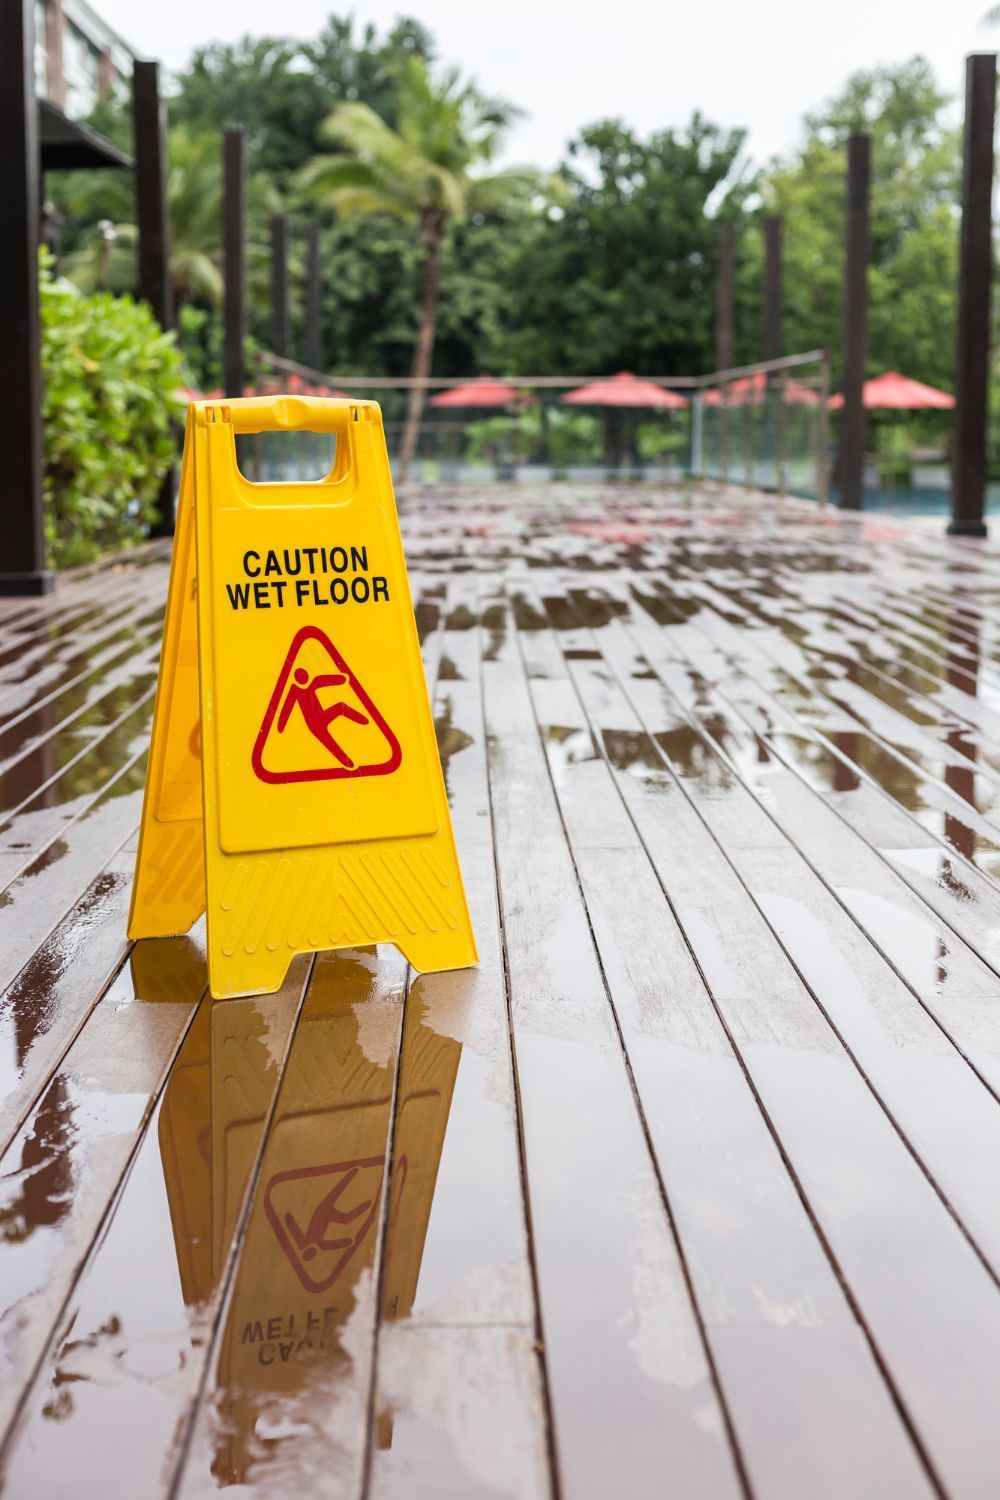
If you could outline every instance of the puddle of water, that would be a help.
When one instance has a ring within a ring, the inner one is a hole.
[[[156,1494],[180,1431],[186,1403],[193,1397],[201,1365],[198,1351],[210,1331],[211,1311],[278,1078],[308,963],[299,959],[278,995],[201,1003],[96,1253],[75,1288],[51,1362],[30,1396],[5,1471],[5,1482],[14,1492],[78,1493],[84,1475],[87,1494]]]
[[[270,1493],[342,1493],[359,1476],[370,1363],[377,1247],[405,964],[393,954],[379,963],[375,956],[340,953],[320,957],[289,1056],[219,1341],[213,1353],[208,1395],[196,1427],[181,1493],[213,1495],[221,1484]],[[369,1057],[362,1042],[358,1014],[383,1006],[393,1042]]]

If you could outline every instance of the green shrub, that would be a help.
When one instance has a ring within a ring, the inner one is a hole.
[[[74,565],[142,539],[153,518],[161,481],[176,456],[178,401],[176,391],[182,382],[182,367],[171,336],[162,332],[146,304],[104,292],[84,297],[66,282],[53,279],[49,263],[43,258],[40,273],[43,378],[44,472],[47,547],[52,565]]]

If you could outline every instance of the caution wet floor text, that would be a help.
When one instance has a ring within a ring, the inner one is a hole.
[[[189,410],[161,666],[129,930],[134,939],[183,932],[206,911],[211,991],[216,996],[274,991],[296,953],[392,941],[421,972],[474,964],[475,948],[457,860],[423,671],[377,403],[304,398],[257,398],[193,405]],[[334,431],[337,459],[324,481],[263,486],[250,483],[238,469],[235,439],[239,433],[298,429]]]

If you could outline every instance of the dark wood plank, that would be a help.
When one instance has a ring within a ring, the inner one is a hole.
[[[165,1457],[172,1453],[185,1403],[197,1388],[204,1350],[248,1185],[257,1165],[292,1032],[301,1007],[312,961],[300,957],[277,995],[201,1003],[172,1064],[168,1080],[130,1163],[126,1180],[72,1289],[4,1457],[6,1484],[44,1487],[55,1493],[85,1471],[89,1491],[154,1495],[162,1489]],[[102,1041],[145,1053],[144,1037],[120,1035],[122,1009],[113,1007],[105,1018]],[[132,969],[158,972],[172,940],[137,945]],[[184,976],[175,971],[172,984],[190,984],[193,1001],[204,988],[207,973],[200,956]],[[102,1010],[100,1006],[80,1038],[85,1042]]]
[[[544,1399],[535,1342],[536,1314],[527,1243],[489,803],[480,680],[480,620],[474,580],[451,584],[440,649],[435,717],[456,838],[476,930],[480,964],[477,971],[416,978],[408,996],[393,1135],[390,1224],[376,1355],[371,1494],[473,1492],[479,1483],[518,1497],[550,1494]],[[455,1367],[462,1369],[463,1401],[453,1401]]]
[[[603,1495],[623,1482],[632,1494],[660,1493],[664,1463],[681,1473],[688,1495],[739,1494],[741,1485],[682,1263],[654,1173],[537,732],[526,676],[502,613],[493,658],[482,665],[489,765],[534,1254],[558,1467],[563,1490],[575,1496]],[[602,1414],[615,1410],[616,1444],[606,1442]],[[486,597],[486,605],[496,613],[502,599]],[[670,1329],[668,1360],[660,1329]]]
[[[204,959],[199,947],[185,939],[165,940],[148,977],[124,970],[52,1076],[38,1102],[0,1161],[0,1212],[6,1227],[2,1309],[4,1382],[0,1383],[0,1429],[6,1430],[15,1415],[24,1386],[31,1381],[54,1324],[140,1136],[153,1101],[204,988]]]
[[[561,633],[566,656],[562,679],[531,682],[553,775],[636,1083],[726,1399],[755,1494],[792,1494],[807,1484],[831,1495],[878,1492],[888,1472],[898,1493],[930,1494],[928,1483],[865,1339],[817,1236],[673,914],[616,787],[616,777],[655,776],[661,764],[655,743],[621,701],[586,631]],[[711,839],[690,822],[688,857],[709,868],[716,905],[731,914],[742,897],[737,881],[712,862]],[[586,815],[562,796],[578,763],[592,765],[592,798],[604,806],[602,847],[588,846]],[[834,1430],[823,1402],[800,1413],[803,1428],[793,1449],[787,1444],[784,1419],[805,1371],[841,1414]],[[755,934],[748,913],[740,925],[740,942],[766,950],[770,935],[759,917]],[[777,950],[769,962],[771,986],[784,961],[790,987],[798,981]],[[697,959],[704,954],[701,923],[686,935]],[[564,764],[564,746],[572,744],[572,767]],[[617,825],[612,846],[606,828],[613,817]]]
[[[719,878],[707,875],[708,846],[697,862],[678,861],[667,827],[654,825],[646,814],[643,839],[698,957],[709,909],[714,937],[702,964],[730,1033],[827,1241],[929,1459],[950,1489],[975,1494],[999,1459],[988,1411],[997,1394],[987,1391],[995,1376],[982,1323],[1000,1322],[1000,1297],[996,1286],[887,1119],[800,983],[774,985],[775,962],[765,963],[748,993],[749,967],[761,962],[767,946],[759,939],[748,949],[745,920],[719,912]],[[915,1297],[927,1311],[919,1327],[923,1349],[934,1345],[933,1379],[914,1342],[912,1315]],[[655,723],[644,725],[672,764],[669,723],[661,731]],[[709,797],[712,783],[694,760],[688,778],[703,780]],[[692,911],[691,884],[705,893]],[[620,731],[623,706],[615,703],[614,727]],[[860,1195],[865,1209],[860,1219],[853,1207]],[[726,821],[727,840],[739,826]],[[905,1221],[909,1229],[901,1239],[897,1226]],[[918,1244],[919,1252],[907,1255],[905,1247]],[[746,1004],[755,995],[768,1003]]]

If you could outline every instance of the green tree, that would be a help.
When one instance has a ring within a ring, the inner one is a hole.
[[[222,168],[220,136],[194,133],[181,126],[168,133],[167,199],[170,218],[170,275],[184,354],[189,356],[194,380],[215,386],[219,380],[216,340],[205,326],[205,315],[217,309],[222,299]],[[59,271],[85,293],[106,290],[120,295],[136,288],[138,241],[132,173],[108,172],[66,174],[54,189],[60,210],[66,217],[70,247],[60,260]],[[284,206],[269,177],[258,171],[250,177],[247,210],[247,282],[251,332],[262,344],[269,341],[270,295],[270,256],[269,217]],[[301,272],[301,253],[295,244],[290,259],[292,285],[297,289]]]
[[[64,280],[53,280],[47,258],[43,256],[40,276],[45,458],[44,475],[46,541],[50,558],[57,567],[88,561],[102,551],[142,539],[152,518],[162,478],[175,456],[176,391],[182,372],[172,335],[162,333],[146,305],[105,293],[84,297]]]
[[[784,338],[788,352],[824,345],[835,353],[835,375],[842,341],[846,142],[851,131],[867,131],[872,139],[869,361],[873,372],[895,367],[914,377],[949,388],[953,385],[958,233],[959,140],[947,116],[948,99],[937,86],[927,61],[917,57],[903,64],[853,74],[840,94],[804,121],[804,142],[788,160],[774,162],[763,178],[762,197],[766,211],[780,214],[784,222]],[[760,357],[763,246],[758,224],[744,235],[741,250],[738,356],[747,361]]]
[[[419,380],[430,374],[436,331],[441,250],[451,223],[476,214],[495,214],[523,204],[538,185],[537,175],[514,169],[486,172],[516,111],[506,102],[485,96],[453,70],[436,79],[421,58],[412,57],[400,66],[396,90],[397,129],[393,127],[368,105],[360,102],[339,104],[322,127],[323,137],[340,150],[338,154],[317,156],[298,178],[302,191],[331,205],[344,218],[360,213],[396,216],[413,225],[422,252],[420,314],[411,368],[412,375]],[[414,457],[425,396],[422,386],[414,386],[409,395],[401,456],[402,473],[407,474]]]
[[[429,60],[434,52],[430,35],[418,21],[400,18],[382,39],[370,24],[356,37],[354,19],[331,16],[314,42],[279,37],[245,38],[234,44],[217,43],[196,50],[189,65],[179,76],[177,93],[171,101],[171,118],[196,131],[221,131],[226,125],[245,125],[254,169],[277,175],[295,172],[319,147],[319,128],[337,103],[361,100],[393,124],[395,120],[395,74],[400,62],[411,56]]]
[[[685,130],[659,132],[644,141],[620,121],[605,121],[586,130],[571,145],[563,171],[570,190],[569,200],[537,221],[512,263],[508,290],[511,302],[505,346],[508,366],[539,373],[608,372],[624,367],[660,374],[708,369],[714,328],[714,291],[719,218],[738,214],[753,187],[743,158],[744,132],[723,130],[695,115]]]
[[[324,300],[323,332],[324,368],[342,373],[405,375],[410,369],[419,320],[422,250],[409,223],[385,214],[356,215],[335,221],[323,234]],[[508,215],[504,220],[479,216],[454,224],[441,249],[434,368],[437,374],[459,376],[500,366],[510,332],[509,312],[514,260],[533,229],[535,215]]]
[[[169,133],[167,192],[171,237],[169,270],[175,301],[219,301],[223,284],[219,264],[221,240],[221,175],[219,139],[211,136],[195,135],[178,126]],[[137,242],[134,191],[131,172],[76,173],[65,181],[59,200],[60,210],[81,225],[77,246],[64,257],[60,269],[85,293],[97,290],[130,291],[135,286]]]

